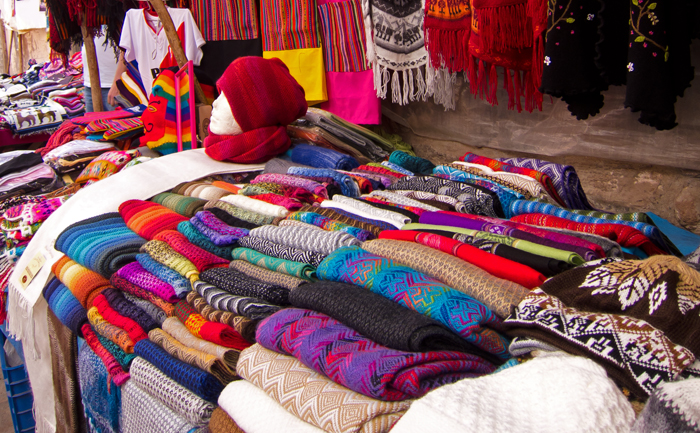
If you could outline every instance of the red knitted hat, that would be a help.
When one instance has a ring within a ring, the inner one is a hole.
[[[233,115],[244,133],[259,128],[273,126],[284,126],[305,115],[308,107],[303,89],[291,75],[285,64],[277,58],[267,59],[259,57],[241,57],[232,62],[218,81],[217,85],[227,98]]]

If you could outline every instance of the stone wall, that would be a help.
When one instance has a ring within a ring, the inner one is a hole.
[[[534,157],[562,164],[572,165],[576,169],[585,192],[592,205],[598,209],[611,212],[651,211],[677,225],[700,235],[700,171],[634,163],[580,156],[541,156],[510,151],[504,151],[483,147],[475,147],[452,141],[442,141],[416,135],[409,128],[394,124],[396,130],[406,142],[412,144],[417,155],[435,162],[443,162],[456,160],[466,152],[472,152],[489,157]]]

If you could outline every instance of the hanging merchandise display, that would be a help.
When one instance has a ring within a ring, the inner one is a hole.
[[[162,69],[178,66],[173,56],[166,34],[158,17],[142,9],[133,9],[128,11],[125,18],[119,45],[124,51],[124,59],[128,62],[136,61],[146,95],[150,95],[154,81]],[[203,56],[201,48],[205,43],[189,9],[167,8],[187,58],[193,61],[195,65],[199,65]]]
[[[334,113],[353,123],[364,124],[381,124],[380,99],[375,95],[372,69],[365,58],[366,46],[364,24],[359,0],[333,1],[319,0],[318,13],[322,34],[328,101],[321,104],[321,108]]]
[[[321,36],[317,18],[316,0],[262,0],[260,4],[263,47],[263,57],[267,59],[278,58],[284,62],[292,75],[304,90],[306,100],[310,106],[328,100]]]

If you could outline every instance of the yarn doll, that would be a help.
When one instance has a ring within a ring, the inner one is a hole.
[[[291,141],[286,131],[286,125],[298,118],[304,116],[308,108],[303,89],[291,75],[285,64],[277,58],[266,59],[259,57],[241,57],[231,63],[217,83],[221,95],[214,101],[209,127],[210,134],[203,140],[206,154],[216,160],[247,164],[264,162],[285,151],[291,146]]]

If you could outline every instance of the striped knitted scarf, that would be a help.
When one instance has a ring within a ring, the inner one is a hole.
[[[240,350],[251,345],[244,340],[236,330],[227,325],[215,322],[208,321],[195,310],[184,300],[180,300],[175,305],[175,315],[187,328],[195,336],[222,346]]]
[[[288,305],[289,289],[280,286],[269,284],[248,276],[234,269],[226,268],[209,269],[200,275],[201,280],[213,285],[234,295],[255,298],[278,305]]]
[[[206,302],[210,306],[214,309],[255,320],[267,317],[280,309],[281,307],[259,299],[248,296],[235,295],[227,291],[200,280],[195,283],[194,288],[195,292],[200,295]]]
[[[204,298],[194,291],[188,294],[186,300],[191,305],[204,317],[210,321],[227,324],[235,329],[249,342],[255,343],[255,329],[257,321],[229,312],[216,309],[209,305]]]

